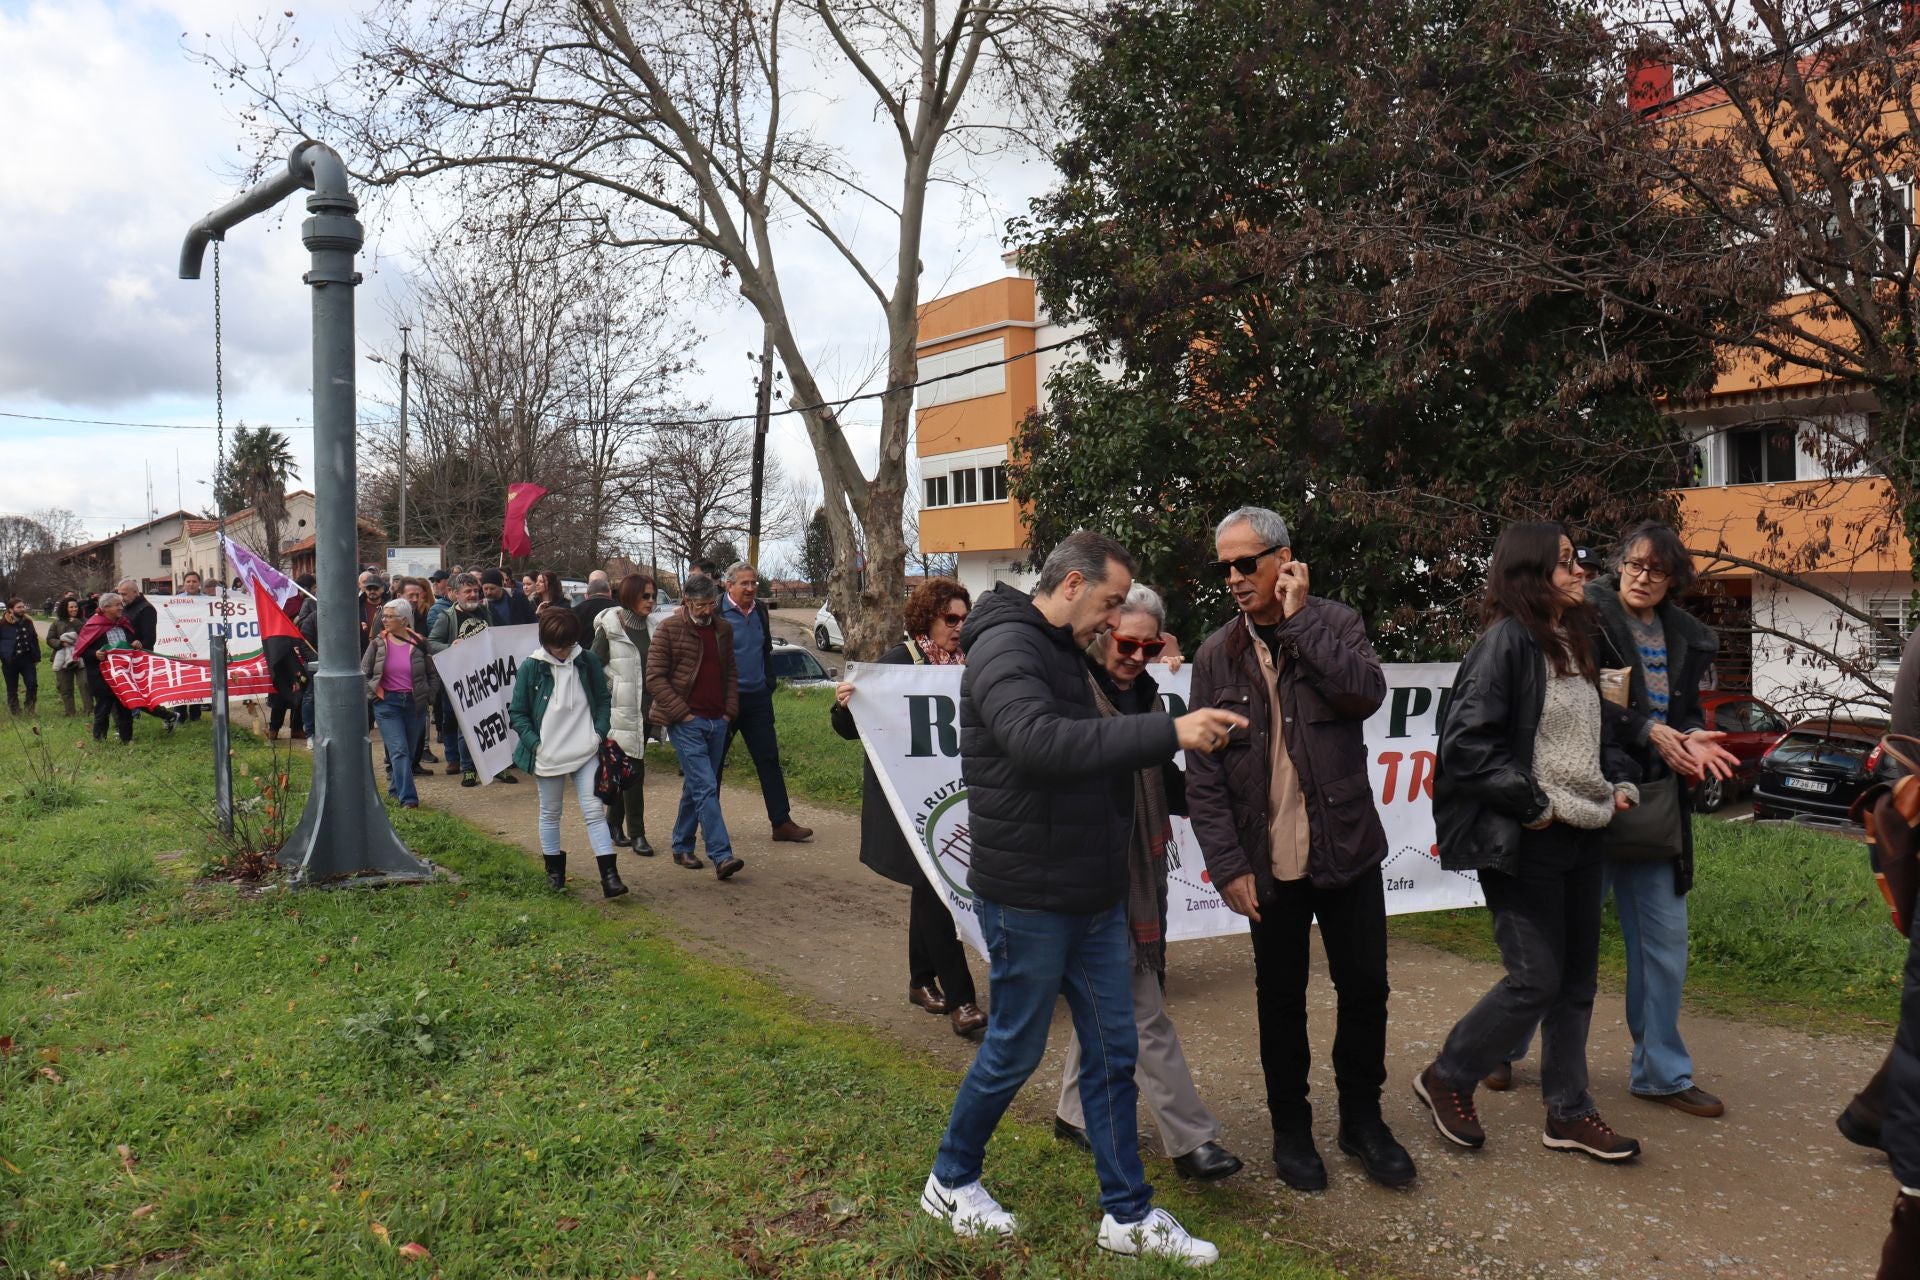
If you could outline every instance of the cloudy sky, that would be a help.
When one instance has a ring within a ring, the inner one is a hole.
[[[283,14],[243,0],[0,0],[0,135],[8,138],[0,200],[0,441],[0,514],[68,507],[98,536],[180,506],[204,508],[215,461],[211,262],[199,283],[177,279],[178,250],[187,226],[240,190],[234,170],[247,156],[239,98],[189,53]],[[290,434],[304,478],[311,474],[309,301],[297,214],[255,219],[231,233],[224,249],[226,421],[270,424]],[[876,306],[822,243],[797,228],[779,247],[788,299],[830,393],[846,393],[871,367],[884,335]],[[925,297],[1003,275],[1000,228],[1049,180],[1044,163],[1002,158],[979,175],[984,199],[937,191],[925,249]],[[733,298],[689,299],[684,317],[701,333],[700,372],[688,389],[720,413],[752,411],[748,351],[759,347],[759,322]],[[398,351],[391,318],[408,304],[410,251],[421,242],[417,217],[372,209],[358,305],[362,353]],[[859,87],[826,69],[817,77],[809,107],[880,187],[897,186],[897,155],[872,128]],[[296,2],[296,24],[313,66],[341,48],[358,4]],[[395,392],[383,366],[361,362],[361,417],[383,417]],[[772,441],[792,472],[812,471],[811,453],[797,423],[776,424]],[[876,219],[848,225],[865,243],[886,243]],[[73,419],[181,425],[192,429],[91,425]],[[872,409],[848,414],[853,423],[875,421]]]

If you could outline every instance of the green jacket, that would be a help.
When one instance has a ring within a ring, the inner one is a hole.
[[[513,764],[530,774],[534,773],[539,733],[554,687],[553,667],[546,661],[527,659],[518,663],[509,710],[509,722],[519,739],[513,754]],[[604,740],[610,733],[611,694],[602,665],[589,649],[581,648],[573,660],[588,701],[596,735]]]

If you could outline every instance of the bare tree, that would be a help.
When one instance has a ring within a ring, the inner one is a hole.
[[[287,73],[295,52],[289,29],[261,32],[253,50],[220,63],[256,102],[252,125],[283,134],[324,136],[342,147],[360,180],[380,185],[441,176],[474,208],[510,196],[552,201],[601,243],[693,257],[752,305],[767,324],[818,462],[837,557],[832,589],[854,653],[871,656],[888,642],[904,569],[901,512],[915,376],[922,247],[931,184],[965,181],[967,161],[1039,121],[1084,43],[1090,0],[597,0],[450,0],[430,7],[385,0],[366,16],[346,69],[333,79],[298,89]],[[887,365],[877,464],[866,476],[789,309],[780,258],[803,236],[828,246],[886,327]],[[816,102],[822,89],[850,83],[870,104],[892,172],[870,172]],[[857,609],[853,577],[857,527],[872,554]]]

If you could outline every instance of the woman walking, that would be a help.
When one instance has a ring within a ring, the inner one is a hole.
[[[538,619],[539,645],[518,668],[508,718],[519,739],[512,760],[535,778],[538,789],[540,842],[549,886],[560,891],[566,886],[566,852],[560,848],[560,816],[566,789],[574,790],[597,862],[604,896],[610,898],[627,893],[615,867],[615,852],[602,805],[594,794],[599,749],[610,733],[611,697],[604,671],[594,654],[578,645],[583,627],[571,609],[543,608]]]
[[[83,665],[73,652],[73,647],[84,625],[82,602],[76,597],[70,596],[57,603],[54,617],[49,626],[47,639],[56,675],[57,690],[67,717],[76,716],[76,689],[79,697],[79,713],[90,716],[92,712],[92,696]]]
[[[1173,840],[1171,815],[1187,813],[1184,773],[1172,762],[1140,772],[1135,779],[1135,821],[1128,856],[1127,912],[1133,965],[1131,988],[1138,1043],[1135,1077],[1141,1099],[1151,1113],[1164,1150],[1180,1176],[1203,1181],[1227,1178],[1242,1168],[1242,1161],[1219,1143],[1220,1123],[1198,1095],[1177,1031],[1165,1010],[1164,998],[1169,849]],[[1157,682],[1145,670],[1167,647],[1164,605],[1155,591],[1136,583],[1120,606],[1114,628],[1092,645],[1097,706],[1104,717],[1161,712]],[[1076,1032],[1069,1036],[1055,1121],[1056,1136],[1090,1152],[1080,1087],[1081,1051]]]
[[[1602,897],[1602,838],[1607,824],[1639,799],[1632,763],[1614,747],[1602,706],[1590,636],[1591,619],[1572,542],[1561,525],[1543,522],[1511,525],[1496,542],[1482,610],[1487,629],[1462,661],[1441,725],[1433,797],[1440,861],[1449,870],[1478,870],[1506,974],[1452,1029],[1438,1057],[1413,1083],[1443,1137],[1460,1146],[1479,1149],[1486,1139],[1473,1105],[1474,1088],[1537,1024],[1541,1030],[1543,1095],[1548,1110],[1542,1144],[1608,1161],[1630,1160],[1641,1152],[1639,1142],[1615,1133],[1600,1116],[1588,1089],[1587,1040],[1595,991]]]
[[[438,691],[438,678],[428,657],[425,640],[413,629],[414,609],[405,599],[395,599],[384,602],[381,613],[382,630],[372,638],[360,662],[375,720],[385,747],[389,795],[405,808],[418,808],[418,796],[414,780],[416,746],[428,711]]]
[[[612,842],[617,846],[630,846],[637,856],[652,857],[655,853],[644,831],[644,758],[646,715],[650,700],[645,690],[644,674],[650,641],[648,621],[657,597],[657,586],[650,574],[632,573],[621,580],[617,607],[603,610],[595,617],[591,649],[605,670],[611,696],[611,737],[636,766],[634,778],[605,808]]]
[[[964,947],[940,894],[927,880],[895,817],[870,763],[864,761],[860,861],[876,874],[910,888],[908,943],[908,1001],[931,1014],[947,1016],[956,1034],[971,1039],[984,1031],[989,1019],[977,1006],[977,994]],[[910,596],[905,609],[906,637],[877,660],[894,665],[960,665],[959,634],[970,609],[970,594],[953,578],[936,577],[923,582]],[[858,730],[848,704],[855,685],[840,682],[830,714],[834,729],[843,739],[858,739]]]
[[[103,654],[113,650],[139,647],[132,624],[125,618],[123,598],[116,592],[105,592],[98,597],[96,608],[73,642],[74,655],[83,662],[93,706],[93,739],[105,741],[108,721],[111,717],[121,744],[130,743],[132,738],[133,711],[122,703],[106,680],[100,664]]]

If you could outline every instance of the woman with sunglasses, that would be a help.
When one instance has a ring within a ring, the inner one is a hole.
[[[1462,661],[1440,727],[1433,800],[1440,863],[1449,870],[1478,872],[1507,974],[1454,1026],[1436,1060],[1413,1081],[1441,1136],[1461,1148],[1480,1149],[1486,1139],[1472,1101],[1475,1088],[1537,1024],[1541,1031],[1543,1092],[1547,1113],[1542,1141],[1549,1149],[1577,1151],[1607,1162],[1638,1157],[1640,1143],[1614,1132],[1601,1117],[1588,1088],[1587,1040],[1595,992],[1601,915],[1605,827],[1639,800],[1634,764],[1612,742],[1611,720],[1604,714],[1591,638],[1593,622],[1573,544],[1557,522],[1510,525],[1495,543],[1482,609],[1487,628]]]
[[[939,893],[929,884],[899,826],[870,763],[864,762],[860,861],[876,873],[911,889],[908,938],[909,1002],[934,1015],[947,1015],[956,1034],[971,1039],[984,1031],[989,1019],[977,1006],[977,994],[964,947]],[[905,606],[906,637],[878,658],[878,662],[897,665],[960,665],[964,660],[959,647],[960,633],[971,608],[970,593],[952,578],[934,577],[914,589]],[[855,685],[840,682],[830,714],[834,729],[844,740],[858,739],[858,730],[848,704]]]
[[[1141,1098],[1152,1114],[1164,1151],[1181,1176],[1207,1182],[1228,1177],[1242,1168],[1242,1161],[1219,1143],[1220,1123],[1199,1097],[1176,1030],[1163,1003],[1171,815],[1187,813],[1184,774],[1170,761],[1135,775],[1135,824],[1128,860],[1127,911],[1133,964],[1131,987],[1138,1044],[1135,1077]],[[1146,669],[1169,649],[1164,606],[1156,592],[1136,582],[1120,606],[1115,628],[1089,646],[1099,710],[1108,716],[1161,712],[1158,685]],[[1081,1055],[1077,1034],[1069,1037],[1055,1122],[1055,1136],[1090,1152],[1079,1086]]]
[[[637,857],[656,856],[644,830],[644,758],[646,714],[652,700],[645,692],[644,676],[650,645],[649,617],[655,606],[657,586],[651,575],[635,572],[621,579],[617,606],[600,611],[594,618],[591,651],[604,667],[611,689],[611,737],[637,767],[632,783],[605,806],[612,841],[616,846],[631,847]]]

